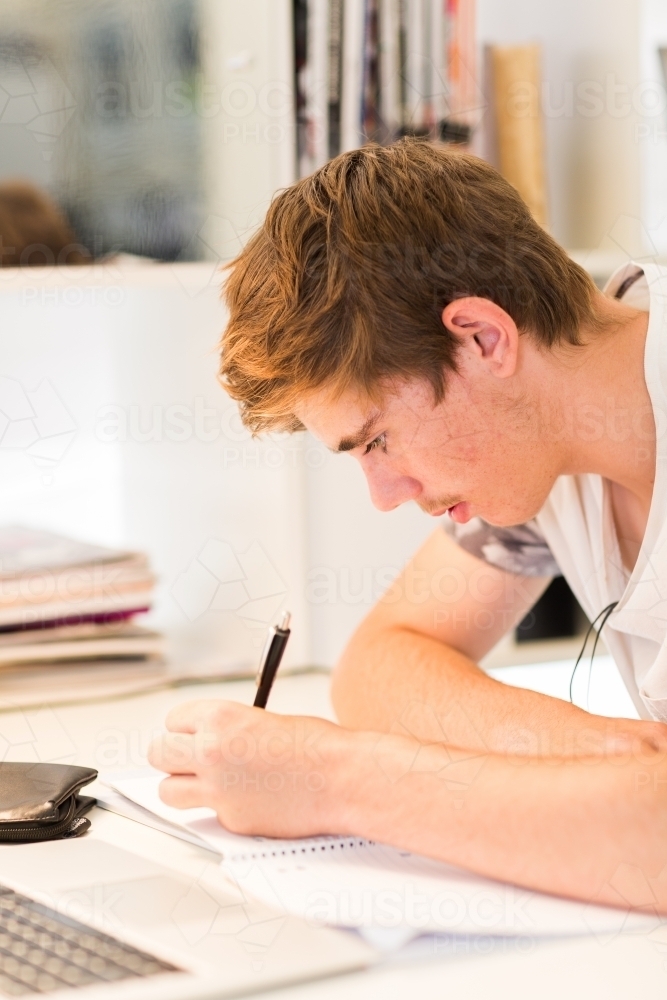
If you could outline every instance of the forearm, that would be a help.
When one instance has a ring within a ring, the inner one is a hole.
[[[154,742],[149,751],[149,762],[170,774],[160,789],[165,803],[185,808],[205,806],[215,809],[223,826],[237,833],[293,838],[326,833],[363,836],[467,868],[483,875],[566,896],[623,906],[654,907],[667,914],[667,754],[644,743],[631,754],[590,758],[533,758],[477,753],[386,733],[350,731],[318,718],[282,716],[234,703],[201,700],[176,707],[167,718],[169,732]]]
[[[665,726],[596,717],[564,701],[503,684],[489,677],[470,658],[430,637],[404,628],[373,630],[362,627],[351,642],[333,675],[332,699],[340,723],[348,728],[381,731],[414,736],[423,742],[441,742],[494,752],[536,756],[591,755],[602,753],[611,742],[641,737],[665,740]]]
[[[414,740],[368,733],[352,734],[335,767],[332,788],[341,790],[329,805],[340,818],[335,832],[354,833],[464,867],[483,875],[558,894],[613,905],[654,906],[667,913],[667,768],[664,756],[645,747],[640,757],[544,760],[485,755],[478,758],[438,746],[423,747],[416,756]]]

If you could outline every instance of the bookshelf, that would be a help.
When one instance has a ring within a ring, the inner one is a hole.
[[[401,135],[414,135],[451,142],[467,142],[481,112],[476,77],[475,26],[475,0],[293,0],[293,21],[295,50],[296,161],[299,176],[305,176],[337,153],[361,146],[367,141],[390,142]]]
[[[639,116],[631,102],[628,114],[606,104],[597,115],[578,111],[578,87],[605,87],[610,79],[642,97],[648,82],[662,80],[656,51],[667,39],[662,0],[642,0],[637,5],[614,0],[612,13],[606,0],[548,0],[536,5],[520,0],[441,0],[201,0],[202,75],[207,84],[236,100],[249,85],[257,96],[270,84],[283,104],[282,114],[256,107],[243,118],[224,101],[218,113],[203,120],[206,211],[223,235],[215,237],[213,255],[227,260],[259,221],[274,192],[309,172],[340,150],[358,147],[368,136],[384,141],[400,128],[433,132],[433,122],[449,120],[444,138],[456,137],[451,128],[458,122],[473,129],[472,150],[495,163],[493,126],[485,109],[492,103],[482,55],[486,46],[539,45],[541,52],[541,95],[549,227],[564,246],[626,253],[640,257],[652,240],[661,254],[667,246],[663,176],[667,145],[664,113]],[[635,220],[636,235],[626,234],[627,220]],[[296,25],[300,25],[300,49],[295,51]],[[430,90],[422,81],[432,72]]]

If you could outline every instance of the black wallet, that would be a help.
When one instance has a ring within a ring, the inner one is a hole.
[[[69,765],[45,763],[0,762],[0,842],[29,842],[76,837],[86,832],[91,825],[85,814],[97,801],[92,797],[79,795],[80,789],[95,779],[98,772],[91,768]]]

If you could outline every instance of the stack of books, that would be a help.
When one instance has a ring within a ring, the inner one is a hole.
[[[485,103],[477,83],[475,27],[475,0],[294,0],[295,75],[297,156],[299,176],[306,176],[333,156],[371,141],[389,143],[406,134],[446,142],[467,144]]]
[[[44,531],[18,527],[0,527],[0,666],[70,661],[159,659],[163,652],[163,637],[135,623],[135,618],[150,610],[155,583],[146,556],[140,553],[114,550],[74,540]]]

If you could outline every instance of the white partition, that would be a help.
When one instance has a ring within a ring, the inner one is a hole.
[[[311,659],[303,582],[305,570],[302,463],[278,442],[253,442],[239,424],[236,408],[216,382],[217,345],[225,314],[219,298],[220,277],[209,264],[140,264],[128,260],[86,268],[0,270],[0,500],[2,521],[41,526],[110,544],[136,546],[148,551],[161,582],[153,619],[177,640],[187,638],[191,655],[232,663],[256,660],[266,625],[282,606],[293,611],[295,627],[288,660],[301,664]]]
[[[402,568],[409,557],[438,525],[438,521],[425,514],[414,504],[406,504],[386,514],[372,507],[365,478],[359,464],[349,455],[326,452],[315,467],[315,458],[319,453],[313,452],[307,477],[308,553],[307,597],[310,611],[313,659],[316,663],[333,666],[352,632]]]

